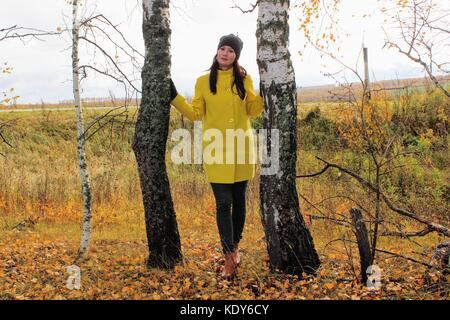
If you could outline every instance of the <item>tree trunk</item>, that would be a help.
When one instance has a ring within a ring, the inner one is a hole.
[[[147,267],[171,268],[182,259],[180,238],[166,170],[165,159],[169,123],[170,99],[169,83],[171,62],[170,57],[170,41],[169,0],[143,0],[143,33],[145,44],[145,61],[142,72],[142,98],[137,120],[133,145],[139,171],[145,216],[149,253]]]
[[[78,260],[88,249],[91,230],[91,220],[92,216],[91,211],[91,190],[85,148],[86,142],[84,132],[84,124],[82,110],[82,104],[80,96],[79,69],[78,61],[79,62],[78,52],[79,40],[79,30],[80,26],[78,16],[78,0],[74,0],[72,3],[73,13],[73,25],[72,36],[73,40],[72,47],[73,84],[73,90],[77,119],[77,147],[79,162],[83,199],[83,228],[81,241],[77,257]]]
[[[450,241],[447,241],[440,243],[435,250],[434,254],[431,260],[431,265],[440,271],[444,272],[446,276],[447,275],[450,274]]]
[[[268,152],[279,152],[279,170],[274,174],[264,174],[263,168],[260,181],[261,217],[266,236],[266,241],[272,270],[278,269],[286,273],[301,275],[302,271],[309,274],[314,273],[321,263],[314,246],[312,237],[306,225],[300,210],[296,186],[297,114],[296,84],[288,46],[289,29],[288,20],[289,1],[260,0],[259,5],[257,35],[257,59],[265,103],[264,128],[269,130],[266,143]],[[273,129],[278,129],[279,144],[276,140]]]
[[[351,208],[350,211],[358,245],[360,259],[361,273],[362,283],[366,284],[368,279],[367,274],[367,268],[373,264],[372,256],[368,233],[362,214],[361,210],[355,208]]]

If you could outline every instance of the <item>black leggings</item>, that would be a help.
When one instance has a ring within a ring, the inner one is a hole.
[[[216,215],[218,228],[223,250],[225,253],[234,251],[234,244],[239,242],[242,236],[245,221],[246,211],[246,189],[248,181],[246,180],[229,184],[215,183],[211,183],[216,201]]]

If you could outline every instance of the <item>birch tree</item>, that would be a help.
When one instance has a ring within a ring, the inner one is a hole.
[[[83,207],[83,225],[81,241],[77,258],[81,257],[86,252],[88,248],[91,230],[91,220],[92,216],[91,207],[91,190],[88,167],[86,156],[86,145],[84,125],[82,109],[82,102],[80,96],[80,79],[79,56],[79,35],[80,25],[78,17],[79,0],[72,0],[72,17],[73,21],[72,30],[72,72],[73,88],[74,102],[76,110],[77,126],[77,149],[82,189]]]
[[[288,47],[289,38],[288,12],[290,5],[290,1],[282,0],[260,0],[258,4],[257,35],[257,60],[261,82],[261,88],[265,102],[264,123],[264,129],[278,129],[279,135],[279,146],[271,135],[272,130],[268,130],[268,137],[266,142],[268,153],[279,151],[279,170],[276,174],[262,175],[260,181],[261,219],[264,227],[271,268],[280,270],[290,274],[314,273],[320,265],[320,260],[314,246],[313,240],[300,211],[296,184],[297,140],[297,108],[295,76]]]
[[[86,143],[94,135],[108,125],[113,129],[114,125],[119,125],[123,129],[121,122],[126,123],[128,116],[128,103],[133,99],[133,95],[140,92],[136,86],[135,71],[141,69],[143,55],[130,44],[116,24],[112,23],[106,16],[95,11],[96,6],[91,6],[94,10],[85,9],[80,15],[79,10],[82,3],[86,9],[87,1],[76,0],[71,2],[72,10],[72,26],[71,30],[72,40],[72,69],[74,104],[76,109],[77,125],[77,148],[82,190],[83,208],[83,221],[81,242],[76,260],[88,251],[91,228],[92,211],[91,206],[91,188],[86,151]],[[124,99],[123,105],[115,107],[105,113],[95,117],[90,122],[85,124],[82,111],[82,101],[80,91],[81,83],[91,72],[112,80],[123,87]],[[87,54],[85,54],[84,59],[80,59],[79,47],[82,42],[86,45]],[[70,31],[65,29],[60,32]]]
[[[147,267],[171,268],[182,259],[181,246],[176,217],[171,196],[165,163],[166,145],[168,134],[170,103],[170,89],[169,85],[171,58],[170,53],[170,37],[171,33],[169,15],[169,0],[143,0],[143,34],[145,45],[145,60],[142,72],[142,98],[137,120],[133,148],[136,157],[139,173],[144,206],[149,255],[147,262]]]

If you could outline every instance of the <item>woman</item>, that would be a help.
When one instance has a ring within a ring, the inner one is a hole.
[[[242,39],[232,34],[220,38],[219,44],[209,73],[199,77],[196,82],[195,94],[190,105],[184,97],[177,93],[175,86],[171,81],[171,104],[186,117],[192,121],[203,121],[203,165],[214,194],[216,202],[216,218],[222,246],[225,257],[225,264],[222,276],[228,280],[234,277],[237,264],[240,260],[239,253],[239,242],[241,238],[246,216],[246,189],[248,181],[254,177],[255,171],[254,156],[253,144],[254,138],[251,129],[250,119],[259,115],[263,109],[263,101],[261,95],[255,95],[251,78],[239,64],[238,61],[243,45]],[[206,158],[205,149],[211,137],[207,134],[210,129],[223,135],[222,145],[213,157],[215,161],[210,161]],[[230,145],[226,143],[227,129],[233,132],[246,131],[247,143]],[[236,160],[239,155],[246,157],[244,162]],[[224,161],[217,161],[217,155]],[[231,159],[235,161],[226,161],[227,156]]]

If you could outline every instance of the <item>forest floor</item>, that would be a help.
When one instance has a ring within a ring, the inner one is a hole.
[[[310,226],[322,264],[316,276],[298,277],[269,271],[268,257],[258,216],[252,212],[248,215],[246,228],[242,242],[242,256],[237,278],[232,281],[221,280],[220,273],[223,263],[213,214],[206,213],[195,216],[189,213],[179,213],[178,218],[184,261],[171,271],[145,268],[147,249],[143,218],[136,214],[123,223],[115,224],[97,222],[94,226],[89,255],[76,265],[81,269],[81,289],[69,289],[70,275],[68,267],[72,265],[79,245],[79,224],[72,222],[39,222],[28,226],[24,223],[18,227],[2,232],[0,236],[0,299],[241,299],[287,299],[291,300],[316,299],[446,299],[450,297],[448,287],[438,285],[438,277],[431,274],[432,287],[425,285],[425,267],[403,259],[381,254],[377,259],[380,270],[380,288],[376,290],[363,286],[356,280],[343,243],[329,241],[330,232],[325,225],[318,222]],[[392,243],[382,247],[398,253],[407,254],[407,249]],[[357,265],[357,252],[353,252],[356,264],[354,272],[359,273]]]

